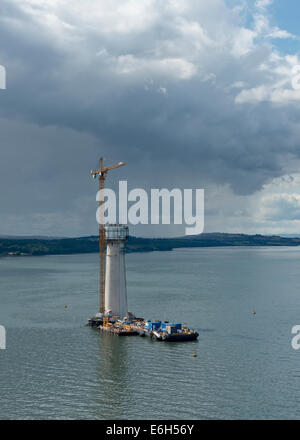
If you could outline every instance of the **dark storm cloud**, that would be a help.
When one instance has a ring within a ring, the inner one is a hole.
[[[127,160],[126,171],[118,171],[118,177],[127,177],[132,186],[206,187],[212,184],[229,184],[237,194],[250,194],[272,179],[285,173],[299,157],[300,147],[298,136],[299,107],[288,104],[274,106],[268,102],[235,102],[239,92],[263,85],[270,88],[283,75],[272,71],[272,66],[288,68],[289,62],[283,57],[273,60],[274,49],[263,41],[259,30],[245,28],[239,17],[218,0],[208,3],[190,1],[188,9],[181,1],[147,1],[144,8],[133,1],[126,11],[120,2],[115,0],[112,6],[122,8],[115,11],[105,2],[72,2],[72,6],[64,1],[45,2],[42,8],[35,0],[22,1],[2,0],[0,10],[0,64],[7,66],[8,90],[0,94],[1,134],[1,186],[16,172],[16,180],[12,179],[2,202],[3,209],[14,210],[12,200],[18,193],[22,209],[57,212],[67,207],[71,210],[74,199],[82,200],[92,190],[84,171],[93,166],[100,152],[110,161]],[[127,10],[135,6],[138,12],[130,15]],[[259,68],[263,63],[267,66],[265,70]]]

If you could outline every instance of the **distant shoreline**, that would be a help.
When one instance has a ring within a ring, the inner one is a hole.
[[[139,252],[170,251],[174,249],[184,248],[215,247],[231,247],[252,246],[263,247],[267,246],[280,247],[284,246],[291,247],[300,246],[300,237],[290,237],[255,235],[240,234],[220,233],[205,233],[197,236],[189,236],[173,238],[146,238],[130,236],[126,246],[126,252]],[[24,238],[0,238],[0,256],[31,256],[54,255],[63,255],[93,253],[99,252],[98,236],[89,236],[91,237],[67,238]]]

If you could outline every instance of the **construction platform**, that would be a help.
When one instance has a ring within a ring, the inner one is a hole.
[[[162,322],[160,321],[146,321],[142,318],[132,318],[107,317],[101,318],[97,316],[89,319],[87,325],[96,327],[101,331],[119,336],[147,336],[152,339],[160,341],[171,342],[177,342],[196,341],[199,335],[196,331],[189,328],[179,323],[171,323],[167,321]]]
[[[113,326],[105,326],[101,325],[97,328],[99,328],[99,330],[109,333],[114,334],[118,336],[134,336],[138,335],[138,332],[134,331],[135,330],[129,329],[117,328]]]

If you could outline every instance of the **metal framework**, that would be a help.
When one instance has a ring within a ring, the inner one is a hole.
[[[103,159],[104,158],[100,157],[99,164],[99,170],[91,171],[91,175],[92,175],[94,179],[99,178],[99,189],[100,193],[99,208],[100,215],[99,232],[99,243],[100,265],[100,281],[99,285],[100,303],[100,313],[104,315],[105,309],[104,299],[105,297],[105,254],[106,242],[104,220],[104,214],[103,210],[104,196],[103,192],[104,188],[105,181],[108,171],[118,168],[125,165],[125,162],[120,162],[111,166],[107,167],[103,167]]]

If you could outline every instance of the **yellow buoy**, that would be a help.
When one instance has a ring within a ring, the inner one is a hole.
[[[193,354],[193,357],[197,357],[197,353],[195,351]]]

